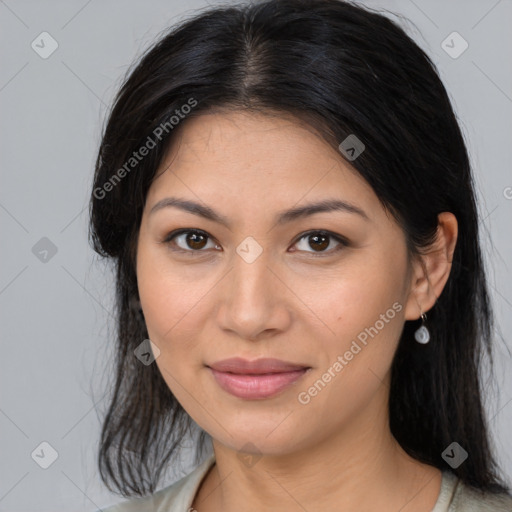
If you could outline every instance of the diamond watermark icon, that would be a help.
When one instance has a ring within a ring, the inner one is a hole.
[[[156,344],[154,344],[150,339],[146,339],[141,343],[140,343],[134,351],[135,356],[145,365],[147,366],[154,362],[160,355],[160,351]]]
[[[237,456],[242,463],[248,467],[251,468],[261,459],[262,455],[256,446],[252,443],[249,442],[245,444],[237,455]]]
[[[32,252],[41,262],[46,263],[51,260],[57,252],[57,246],[50,240],[46,237],[42,237],[32,248]]]
[[[339,150],[349,161],[353,161],[361,155],[365,149],[364,143],[354,134],[351,134],[346,138],[339,145]]]
[[[261,246],[253,237],[249,236],[242,241],[237,247],[236,251],[242,258],[247,263],[252,263],[260,256],[264,249]]]
[[[31,454],[32,459],[43,469],[47,469],[56,461],[58,457],[58,453],[47,441],[42,442],[35,448]]]
[[[47,32],[44,31],[34,39],[31,44],[32,49],[43,59],[49,58],[57,49],[59,45],[57,41]]]
[[[466,452],[462,446],[456,442],[452,442],[442,453],[442,458],[454,469],[458,468],[468,457],[468,452]]]
[[[467,49],[469,45],[468,43],[458,32],[454,31],[445,38],[441,43],[441,47],[452,59],[456,59],[462,55]]]

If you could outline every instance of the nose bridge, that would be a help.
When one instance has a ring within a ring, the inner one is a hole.
[[[275,293],[275,286],[271,291],[269,286],[271,273],[269,267],[268,254],[262,251],[259,255],[255,255],[252,248],[245,256],[239,254],[240,245],[235,256],[234,256],[230,295],[231,299],[231,307],[237,307],[241,310],[247,307],[256,310],[262,308],[267,308],[272,299],[272,294]]]
[[[237,249],[237,254],[233,254],[233,265],[228,280],[227,285],[223,287],[219,317],[221,327],[238,333],[241,338],[254,339],[263,331],[271,329],[283,329],[288,318],[284,306],[284,298],[279,296],[282,292],[282,288],[275,283],[275,277],[271,269],[272,264],[269,260],[269,252],[257,248],[253,241],[249,240],[240,244]]]
[[[233,255],[233,279],[236,284],[236,290],[232,290],[237,294],[241,294],[252,300],[256,298],[264,296],[270,273],[269,266],[272,263],[269,261],[270,253],[269,249],[263,249],[264,242],[260,237],[259,241],[255,238],[251,236],[247,236],[236,248],[236,254]]]

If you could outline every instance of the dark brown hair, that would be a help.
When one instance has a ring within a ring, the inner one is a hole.
[[[480,247],[477,209],[469,160],[464,140],[445,89],[431,60],[397,23],[382,14],[341,0],[271,0],[263,2],[210,8],[169,31],[152,46],[128,74],[109,113],[98,154],[90,205],[90,240],[97,253],[114,261],[116,273],[116,378],[102,430],[98,463],[105,485],[125,496],[153,493],[165,468],[179,451],[181,439],[195,426],[169,389],[155,364],[142,365],[133,352],[148,335],[142,314],[137,309],[136,242],[147,191],[174,134],[191,117],[221,107],[262,112],[280,112],[306,120],[335,148],[351,133],[365,143],[365,150],[352,164],[403,229],[412,254],[418,254],[434,240],[439,212],[450,211],[458,218],[459,231],[450,278],[428,317],[433,342],[422,346],[412,339],[418,323],[406,321],[392,367],[389,409],[391,431],[403,448],[416,459],[453,472],[469,485],[492,492],[504,490],[493,459],[482,402],[482,390],[479,372],[482,357],[491,355],[492,315]],[[469,453],[469,458],[455,470],[448,467],[440,454],[455,440]],[[151,139],[156,144],[142,159],[130,160]],[[199,450],[204,446],[205,432],[199,432]]]

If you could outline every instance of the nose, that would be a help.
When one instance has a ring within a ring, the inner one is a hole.
[[[254,261],[249,263],[237,255],[234,258],[233,268],[217,291],[219,295],[219,306],[217,310],[217,319],[220,329],[236,334],[240,338],[252,341],[268,338],[286,330],[289,326],[292,318],[291,307],[291,299],[293,295],[286,286],[283,279],[267,259],[264,252]]]

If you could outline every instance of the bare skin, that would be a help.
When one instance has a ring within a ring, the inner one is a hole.
[[[283,510],[292,511],[326,511],[431,512],[440,491],[441,472],[408,456],[390,433],[388,411],[390,368],[405,320],[415,320],[434,305],[448,279],[457,236],[457,221],[451,213],[440,213],[437,242],[421,259],[409,257],[403,231],[381,205],[372,189],[333,148],[295,119],[237,112],[220,112],[186,120],[148,192],[137,245],[137,271],[139,294],[150,338],[160,351],[156,363],[171,391],[198,425],[212,436],[216,462],[202,483],[192,505],[198,512]],[[311,370],[275,396],[258,400],[238,398],[220,388],[207,365],[234,356],[252,360],[271,357],[308,366]],[[363,211],[364,215],[346,211],[321,212],[276,224],[276,214],[310,203],[330,199],[345,201]],[[170,196],[206,205],[229,221],[227,225],[172,206],[150,212],[156,203]],[[250,263],[236,250],[250,236],[262,252]],[[202,245],[182,234],[165,244],[167,235],[178,228],[206,232]],[[376,330],[353,356],[344,356],[361,333],[373,326]],[[320,230],[332,233],[320,248],[309,236]],[[315,393],[308,392],[321,378],[326,385]],[[340,354],[344,361],[341,372],[332,369]],[[256,456],[249,465],[240,453]],[[348,245],[341,245],[332,235],[346,238]]]

